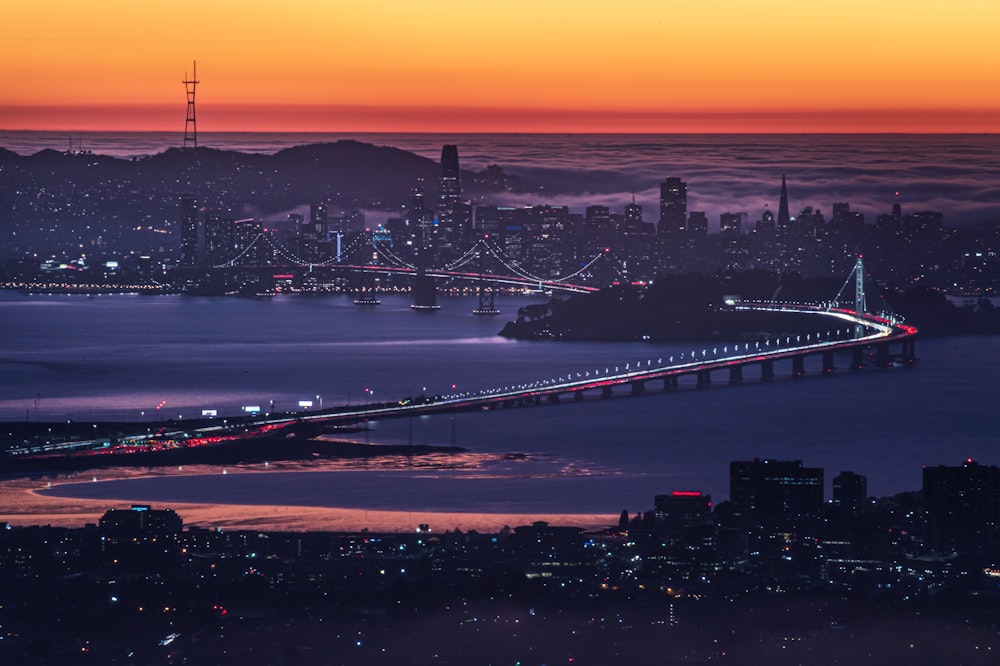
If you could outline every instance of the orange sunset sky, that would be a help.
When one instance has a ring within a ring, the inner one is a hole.
[[[198,131],[659,132],[1000,132],[1000,1],[840,0],[833,2],[770,0],[606,1],[508,0],[504,2],[381,0],[240,0],[148,2],[132,0],[7,2],[0,27],[0,130],[183,130],[186,104],[182,80],[198,60]]]

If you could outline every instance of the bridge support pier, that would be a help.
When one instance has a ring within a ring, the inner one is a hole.
[[[792,373],[794,377],[800,377],[804,375],[804,366],[805,356],[794,356],[792,359]]]
[[[575,401],[579,402],[584,400],[584,391],[582,390],[578,390],[573,392],[574,400]]]
[[[547,397],[548,401],[553,404],[558,404],[560,401],[560,394],[556,393],[552,393],[554,394],[549,394]]]
[[[645,389],[644,382],[640,381],[630,382],[631,387],[631,391],[632,395],[638,395],[644,393]]]
[[[916,361],[915,348],[915,342],[912,338],[902,341],[902,356],[904,363],[911,364]]]
[[[892,364],[891,361],[890,351],[888,342],[882,342],[877,345],[876,350],[876,365],[879,367],[888,367]]]
[[[603,386],[602,389],[602,393],[601,397],[605,399],[610,398],[613,396],[612,386]]]
[[[541,396],[535,395],[537,396],[534,396],[532,401],[534,405],[540,405],[542,400]]]
[[[678,390],[679,380],[676,375],[672,375],[664,378],[664,386],[663,388],[664,392],[669,392]]]
[[[861,370],[863,367],[863,350],[859,347],[854,347],[852,349],[852,353],[851,370]]]
[[[822,353],[823,374],[831,374],[834,370],[834,355],[832,351],[826,351]]]
[[[761,380],[766,381],[770,380],[774,378],[774,364],[773,360],[765,360],[761,362]]]
[[[731,367],[730,366],[730,371],[729,384],[737,384],[743,382],[743,367],[740,365],[736,365]]]
[[[697,388],[701,389],[708,387],[711,383],[710,371],[704,370],[697,372]]]

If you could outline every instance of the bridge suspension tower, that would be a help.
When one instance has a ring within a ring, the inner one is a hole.
[[[382,302],[376,297],[376,278],[374,272],[367,271],[362,274],[360,283],[357,287],[356,296],[354,300],[355,304],[361,306],[373,306],[378,305]],[[373,252],[377,252],[378,250],[374,236],[370,239]],[[339,239],[338,242],[337,259],[340,260],[340,256]],[[364,257],[362,257],[362,263],[364,263]]]
[[[500,314],[500,310],[495,305],[495,287],[493,283],[486,281],[484,277],[487,272],[489,259],[487,255],[487,249],[484,242],[480,240],[478,252],[478,274],[477,285],[478,307],[473,310],[473,314],[481,316],[492,316]]]
[[[854,282],[854,311],[860,314],[876,314],[869,312],[872,304],[866,290],[865,271],[862,256],[858,256],[854,266],[830,307],[834,307],[839,302],[841,297],[853,278]],[[889,306],[876,289],[875,293],[877,306],[882,308],[878,315],[895,323],[902,321],[901,317],[892,313]],[[855,324],[855,337],[863,337],[866,326]]]
[[[855,311],[861,314],[866,314],[867,310],[864,287],[864,269],[861,255],[859,255],[853,271],[855,275]],[[855,324],[855,337],[862,337],[865,326],[859,324]]]

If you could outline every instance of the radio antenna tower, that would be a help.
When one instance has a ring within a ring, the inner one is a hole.
[[[181,82],[185,85],[187,101],[187,110],[184,137],[183,144],[183,148],[193,147],[197,149],[197,130],[195,101],[196,85],[200,82],[197,80],[196,67],[196,62],[194,60],[192,76],[189,80],[186,72],[185,79]]]

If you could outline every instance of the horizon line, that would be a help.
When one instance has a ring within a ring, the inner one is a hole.
[[[568,131],[524,130],[468,130],[452,131],[446,130],[324,129],[289,129],[281,130],[259,129],[229,129],[225,130],[201,130],[198,135],[243,134],[343,134],[398,135],[506,136],[540,135],[553,136],[585,136],[606,135],[629,136],[670,136],[674,135],[729,136],[751,135],[756,136],[862,136],[877,135],[900,136],[989,136],[1000,135],[1000,130],[945,130],[923,131],[845,130],[776,131],[772,130],[680,130],[666,131],[590,130]],[[111,134],[176,134],[183,136],[183,130],[171,129],[85,129],[65,127],[49,128],[20,128],[10,129],[0,127],[0,132],[8,133]]]
[[[1000,133],[1000,110],[936,108],[692,110],[512,108],[416,106],[270,104],[221,104],[202,105],[201,132],[266,133],[540,134],[989,134]],[[32,106],[8,106],[0,109],[0,126],[5,131],[70,132],[180,132],[185,125],[181,107],[159,104]]]

